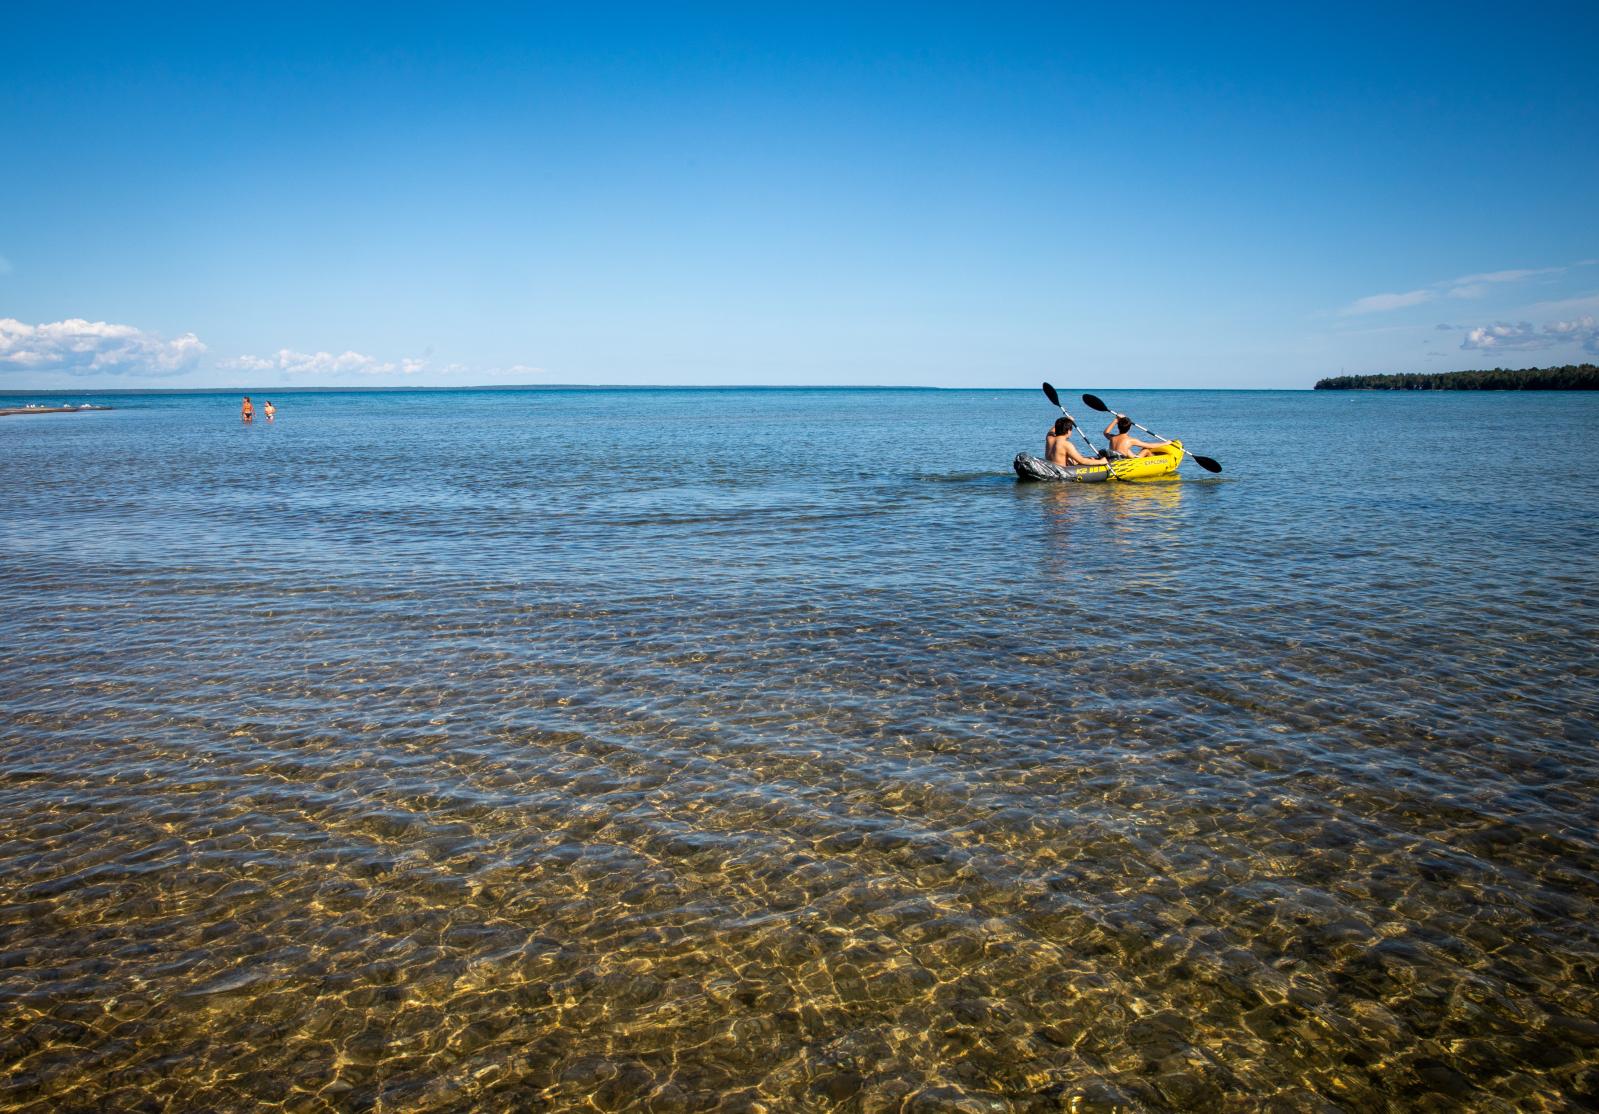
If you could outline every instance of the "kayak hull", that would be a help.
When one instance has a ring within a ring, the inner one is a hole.
[[[1115,479],[1132,482],[1165,477],[1176,472],[1185,455],[1181,441],[1173,441],[1153,448],[1151,456],[1126,459],[1114,461],[1110,466]]]
[[[1013,466],[1019,481],[1043,481],[1085,483],[1106,482],[1110,477],[1110,470],[1106,465],[1092,466],[1059,466],[1024,453],[1020,453],[1013,459]]]
[[[1154,449],[1151,456],[1116,460],[1109,463],[1087,466],[1059,466],[1021,452],[1013,459],[1013,468],[1020,481],[1098,483],[1113,479],[1125,482],[1136,482],[1164,477],[1176,472],[1185,454],[1181,442],[1174,441]]]

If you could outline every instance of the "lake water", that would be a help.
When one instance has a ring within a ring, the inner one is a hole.
[[[1595,658],[1598,476],[1580,455],[1599,434],[1599,396],[1577,395],[1102,391],[1107,400],[1227,467],[1151,485],[1018,485],[1008,467],[1056,415],[1038,392],[843,390],[496,391],[273,394],[279,421],[241,426],[234,395],[102,396],[114,412],[0,420],[0,1109],[1096,1111],[1100,1110],[1563,1110],[1599,1103],[1599,674]]]

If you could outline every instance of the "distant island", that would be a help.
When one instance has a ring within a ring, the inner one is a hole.
[[[1409,373],[1335,376],[1321,379],[1314,384],[1317,390],[1599,390],[1599,367],[1591,363],[1548,368],[1503,369],[1430,373]]]

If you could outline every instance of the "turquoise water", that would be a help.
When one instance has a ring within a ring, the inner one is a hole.
[[[1599,481],[1575,459],[1599,431],[1599,398],[1563,393],[1134,392],[1090,389],[1227,469],[1144,485],[1018,485],[1008,467],[1017,450],[1038,451],[1054,412],[1037,392],[849,390],[589,390],[277,393],[278,422],[240,425],[235,395],[105,395],[109,413],[0,418],[0,817],[0,1109],[838,1109],[842,1110],[1561,1109],[1599,1101],[1599,781],[1593,541]]]

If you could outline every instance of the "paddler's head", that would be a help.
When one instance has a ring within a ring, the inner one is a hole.
[[[1063,416],[1055,420],[1053,433],[1057,436],[1065,436],[1069,435],[1074,427],[1073,419]]]
[[[1117,419],[1117,429],[1120,434],[1125,434],[1129,432],[1132,426],[1131,419],[1123,415],[1119,415]]]

